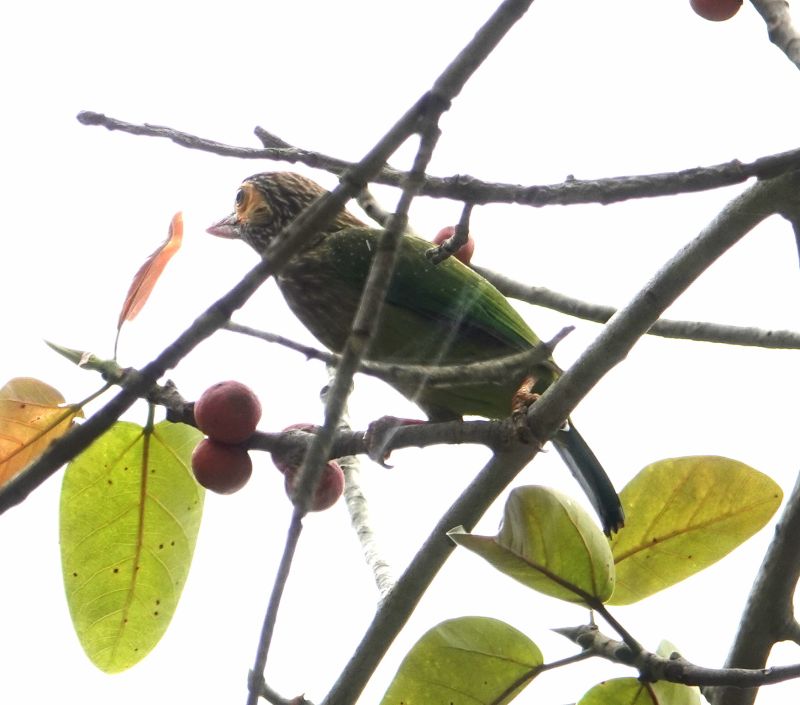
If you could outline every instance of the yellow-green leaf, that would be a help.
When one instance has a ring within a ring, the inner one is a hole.
[[[700,705],[701,701],[700,689],[696,686],[687,686],[682,684],[663,682],[658,682],[656,692],[658,699],[658,705]],[[668,659],[674,654],[680,652],[673,643],[663,639],[656,650],[656,654],[664,658]]]
[[[59,392],[48,384],[32,378],[14,378],[0,389],[0,486],[4,485],[41,454],[51,442],[65,433],[70,427],[75,417],[81,413],[79,407],[61,406],[65,400]]]
[[[612,538],[611,545],[617,572],[617,587],[609,602],[613,604],[630,604],[678,582],[716,562],[763,527],[779,507],[782,497],[782,490],[771,478],[738,461],[714,456],[693,456],[659,461],[643,469],[619,494],[627,517],[625,527]]]
[[[624,677],[609,680],[594,686],[579,700],[577,705],[699,705],[700,697],[697,689],[683,685],[660,681],[655,683],[644,684],[636,678]]]
[[[604,601],[611,595],[614,588],[614,566],[608,542],[589,515],[569,497],[548,488],[536,486],[527,486],[514,489],[507,498],[501,530],[496,537],[476,536],[465,533],[460,527],[449,532],[449,536],[458,544],[471,550],[490,562],[494,567],[535,590],[570,602]]]
[[[534,642],[513,627],[498,620],[481,617],[463,617],[443,622],[426,633],[412,648],[406,656],[382,700],[381,705],[428,705],[432,703],[444,703],[448,705],[500,705],[510,702],[537,674],[543,662],[542,654]]]
[[[60,533],[63,575],[71,617],[81,645],[94,664],[105,672],[119,672],[137,663],[156,645],[170,623],[188,573],[201,519],[204,494],[190,472],[190,455],[203,434],[190,426],[165,422],[157,424],[150,433],[135,424],[120,421],[69,465],[63,479],[60,512]]]

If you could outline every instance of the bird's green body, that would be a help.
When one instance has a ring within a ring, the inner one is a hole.
[[[435,265],[424,255],[432,243],[410,235],[403,238],[381,318],[366,358],[377,362],[422,365],[453,365],[489,360],[527,350],[539,343],[539,339],[495,287],[454,257]],[[367,278],[372,256],[377,248],[380,231],[363,227],[349,227],[326,236],[317,245],[291,260],[277,278],[278,285],[291,309],[319,341],[334,352],[343,350]],[[505,383],[467,383],[455,386],[400,388],[401,392],[415,402],[433,419],[451,419],[470,414],[499,419],[511,414],[511,399],[521,380],[509,380]],[[535,372],[545,388],[558,372],[555,363],[541,364]]]
[[[502,294],[483,277],[453,257],[435,265],[425,256],[432,243],[407,234],[403,239],[383,309],[367,358],[374,362],[425,365],[454,365],[490,360],[531,349],[541,341]],[[381,231],[369,228],[344,210],[325,231],[313,235],[276,276],[278,285],[292,311],[321,343],[336,353],[342,350],[352,327]],[[216,236],[241,238],[261,253],[285,226],[324,191],[316,183],[296,174],[279,172],[254,175],[245,181],[237,194],[235,213],[208,230]],[[456,419],[468,414],[500,419],[510,415],[512,398],[522,379],[509,379],[505,384],[465,380],[457,385],[433,386],[393,383],[398,390],[422,408],[431,420]],[[572,426],[567,426],[552,440],[596,507],[607,533],[620,527],[624,519],[615,490],[587,444]],[[529,371],[536,378],[535,392],[544,391],[562,372],[551,358]]]

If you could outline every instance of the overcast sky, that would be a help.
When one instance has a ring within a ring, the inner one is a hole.
[[[3,95],[0,180],[5,247],[0,282],[4,318],[3,379],[32,375],[53,384],[72,402],[97,388],[97,378],[66,363],[43,345],[43,338],[110,358],[119,308],[134,271],[163,238],[173,212],[184,211],[186,240],[140,317],[122,332],[120,362],[144,365],[249,268],[255,258],[246,246],[206,236],[204,228],[229,212],[241,178],[261,170],[293,168],[331,187],[335,177],[301,167],[242,161],[186,150],[169,142],[79,125],[74,115],[90,109],[126,120],[167,125],[231,144],[259,146],[251,131],[256,124],[299,146],[354,160],[362,156],[439,74],[491,12],[495,2],[448,0],[192,3],[44,3],[8,4],[0,14]],[[764,23],[748,3],[731,22],[711,23],[694,16],[687,0],[538,0],[452,105],[429,172],[527,184],[673,170],[759,156],[798,147],[800,73],[768,40]],[[0,701],[22,705],[38,703],[244,702],[245,684],[291,511],[278,473],[264,454],[249,485],[234,497],[208,496],[195,559],[180,607],[162,643],[142,663],[122,675],[106,676],[89,663],[72,631],[62,586],[57,537],[59,476],[0,519]],[[666,457],[713,453],[735,458],[773,476],[788,493],[796,472],[797,354],[647,338],[583,400],[574,417],[619,488],[648,463]],[[674,252],[698,233],[743,186],[716,192],[606,206],[527,208],[488,205],[474,211],[475,263],[594,302],[622,306]],[[339,673],[372,616],[378,596],[341,502],[333,510],[308,518],[268,664],[267,681],[282,694],[320,700]],[[773,217],[727,254],[669,311],[670,317],[799,330],[797,256],[789,224]],[[654,649],[664,637],[702,666],[721,666],[770,531],[766,529],[719,565],[645,602],[613,612],[643,644]],[[550,661],[574,650],[548,629],[585,622],[585,611],[536,594],[495,573],[466,551],[456,551],[369,686],[362,702],[377,702],[407,648],[429,627],[449,617],[476,613],[503,619],[532,636]],[[388,558],[399,573],[443,511],[489,456],[481,447],[397,451],[391,472],[365,462],[365,479]],[[261,428],[274,431],[298,421],[319,422],[324,368],[292,352],[222,332],[204,344],[170,376],[188,399],[220,379],[237,378],[257,390],[265,410]],[[599,662],[542,676],[519,702],[572,702],[595,681],[627,672]],[[235,316],[238,321],[313,343],[270,283]],[[544,339],[569,323],[578,326],[556,352],[565,368],[597,334],[600,327],[520,303],[519,310]],[[361,428],[382,414],[419,415],[413,406],[379,383],[358,379],[352,403],[353,426]],[[545,483],[586,501],[555,453],[538,456],[517,483]],[[420,198],[411,210],[413,228],[429,236],[458,219],[461,204]],[[785,702],[800,685],[771,687],[758,702]],[[495,533],[503,504],[499,502],[486,514],[477,531]],[[413,144],[390,160],[397,167],[409,167]],[[387,209],[396,205],[396,191],[374,189]],[[775,651],[780,662],[800,661],[789,647]],[[137,405],[125,418],[144,423],[145,407]]]

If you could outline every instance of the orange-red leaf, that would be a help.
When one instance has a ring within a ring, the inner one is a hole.
[[[168,236],[164,243],[151,254],[136,273],[133,279],[121,311],[118,323],[118,331],[125,321],[133,320],[143,307],[168,262],[181,246],[183,233],[183,222],[182,213],[178,212],[174,215],[170,224]]]
[[[0,486],[4,485],[44,451],[50,443],[68,430],[73,420],[81,412],[77,407],[60,406],[65,400],[57,390],[43,382],[32,378],[14,378],[0,389]]]

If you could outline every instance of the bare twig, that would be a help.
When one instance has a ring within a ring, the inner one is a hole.
[[[800,36],[793,25],[789,4],[786,0],[751,0],[754,6],[766,23],[769,39],[800,69]]]
[[[528,418],[534,430],[540,423],[545,432],[533,434],[543,438],[549,437],[598,380],[625,357],[638,339],[707,267],[760,222],[798,198],[800,174],[790,173],[769,181],[759,182],[729,203],[710,225],[673,257],[637,295],[606,324],[598,336],[571,367],[530,408]]]
[[[452,365],[431,366],[383,363],[361,360],[357,371],[393,384],[398,382],[408,385],[423,384],[428,387],[445,386],[461,383],[467,377],[477,382],[493,382],[524,377],[535,366],[551,356],[555,348],[574,328],[570,326],[562,329],[550,340],[525,351],[480,362]],[[227,322],[225,329],[281,345],[301,353],[309,359],[321,360],[327,364],[337,364],[342,356],[298,343],[279,335],[234,323]]]
[[[351,523],[361,545],[365,560],[373,575],[381,600],[383,600],[396,583],[391,566],[380,548],[371,516],[368,502],[363,491],[363,486],[360,480],[361,472],[361,464],[356,456],[344,456],[337,461],[344,472],[346,481],[344,495],[345,500],[351,519]]]
[[[661,337],[776,349],[800,349],[800,332],[785,330],[770,330],[698,321],[686,321],[660,318],[646,333]],[[476,271],[490,281],[506,296],[561,312],[574,317],[599,323],[607,323],[616,312],[616,308],[591,303],[567,296],[543,287],[529,286],[515,281],[501,274],[479,267],[472,266]]]
[[[281,598],[287,581],[294,555],[302,530],[302,519],[304,513],[296,507],[293,512],[283,552],[271,593],[266,614],[262,626],[255,662],[250,674],[248,685],[248,705],[256,705],[265,685],[263,674],[273,633]]]
[[[675,654],[668,658],[663,657],[651,652],[643,651],[634,654],[626,644],[603,635],[593,624],[570,628],[561,628],[554,630],[582,647],[585,653],[603,658],[610,661],[630,666],[637,670],[641,679],[648,682],[665,681],[692,686],[728,686],[734,688],[751,688],[784,681],[800,677],[800,664],[780,667],[751,669],[741,668],[728,668],[714,669],[696,665]]]
[[[419,195],[436,198],[445,198],[474,204],[503,203],[536,207],[593,203],[609,204],[637,198],[653,198],[709,190],[743,183],[751,178],[765,179],[774,177],[800,167],[800,148],[762,157],[751,162],[742,162],[736,159],[723,163],[671,172],[612,177],[590,180],[570,178],[559,184],[525,186],[516,184],[486,182],[466,175],[439,177],[426,175],[419,187]],[[167,127],[132,123],[91,111],[82,111],[77,119],[85,125],[95,125],[136,135],[167,138],[181,146],[225,156],[247,159],[265,159],[304,164],[340,175],[353,166],[350,162],[300,148],[269,148],[261,149],[231,146]],[[386,166],[370,178],[374,182],[399,187],[409,175]]]
[[[335,364],[339,356],[335,353],[325,351],[297,342],[278,334],[265,331],[231,321],[227,321],[222,327],[222,329],[260,339],[266,342],[278,344],[289,349],[300,353],[309,360],[318,360],[328,364]]]
[[[272,705],[314,705],[311,701],[307,700],[303,695],[297,696],[293,698],[286,698],[273,689],[264,682],[261,692],[261,696]]]
[[[361,191],[357,198],[358,204],[367,215],[384,228],[387,224],[392,214],[383,209],[367,187]]]
[[[424,448],[432,445],[477,444],[496,450],[507,448],[514,435],[513,421],[508,420],[490,421],[481,420],[465,421],[431,422],[393,428],[390,440],[385,445],[386,452],[411,447]],[[256,432],[247,442],[247,448],[266,451],[283,455],[302,457],[308,450],[312,435],[299,432],[279,433]],[[370,447],[366,440],[367,431],[338,432],[332,439],[326,460],[351,455],[370,454]]]
[[[361,466],[359,459],[353,454],[336,458],[345,475],[344,497],[353,528],[360,542],[365,559],[372,572],[381,600],[385,597],[395,582],[391,566],[381,550],[369,509],[369,505],[360,480]],[[339,432],[345,432],[350,430],[348,414],[345,408],[338,426]],[[326,401],[329,388],[326,384],[321,393],[322,402]],[[335,367],[329,365],[327,369],[331,381],[335,372]]]
[[[437,246],[432,248],[426,252],[426,256],[434,263],[437,264],[456,253],[462,247],[467,244],[470,230],[469,224],[473,205],[472,203],[465,203],[463,207],[461,216],[458,223],[453,229],[453,235],[449,237]]]
[[[386,443],[386,452],[409,447],[425,447],[438,444],[479,444],[495,450],[506,447],[514,434],[513,425],[507,420],[428,423],[394,429],[390,441]],[[114,360],[101,359],[92,354],[47,343],[76,364],[87,370],[99,372],[107,384],[84,400],[73,405],[72,408],[82,408],[113,385],[125,388],[140,384],[142,373],[134,368],[123,368]],[[303,458],[314,434],[295,432],[272,433],[256,431],[247,441],[247,448]],[[194,403],[185,400],[171,381],[167,380],[163,385],[152,385],[141,398],[165,408],[168,421],[196,426],[193,410]],[[369,454],[370,449],[366,439],[368,431],[353,431],[340,426],[330,448],[329,459],[336,459],[349,455]],[[5,486],[0,488],[0,506],[4,507],[9,504]],[[319,351],[320,356],[330,356]],[[546,354],[544,347],[541,354]]]

